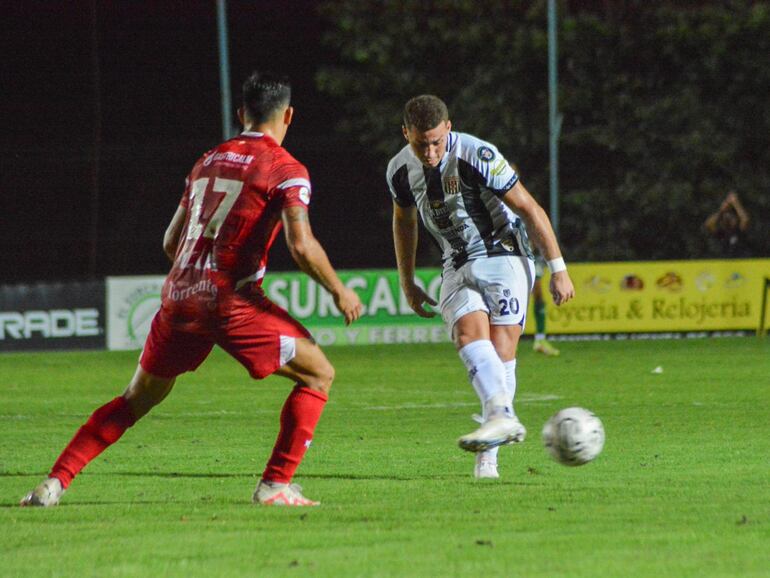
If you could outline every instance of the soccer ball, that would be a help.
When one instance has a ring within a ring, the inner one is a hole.
[[[602,423],[598,417],[588,410],[577,407],[563,409],[552,416],[545,424],[542,432],[544,445],[554,459],[561,464],[569,466],[579,466],[590,462],[600,454],[604,446],[605,435]]]

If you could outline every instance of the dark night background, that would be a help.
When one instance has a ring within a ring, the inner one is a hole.
[[[93,55],[93,3],[91,1],[2,3],[2,156],[0,160],[0,265],[3,282],[100,277],[105,275],[165,273],[168,266],[161,248],[162,234],[179,200],[187,172],[202,153],[221,141],[219,74],[215,2],[95,2],[97,59]],[[391,210],[381,167],[367,163],[366,151],[344,139],[335,131],[336,103],[316,91],[314,77],[316,68],[332,57],[320,46],[321,23],[313,2],[297,1],[228,1],[228,15],[233,103],[237,106],[240,81],[254,68],[284,71],[293,79],[295,120],[284,144],[309,170],[315,187],[310,222],[337,268],[393,265],[390,230],[373,228],[371,215]],[[274,270],[295,268],[282,242],[275,243],[269,267]],[[93,258],[91,244],[94,210],[97,215],[98,252]],[[95,181],[99,191],[97,206],[92,203]]]
[[[165,273],[168,265],[161,249],[162,234],[182,194],[184,178],[198,156],[221,141],[219,73],[215,0],[163,2],[94,0],[2,2],[0,25],[2,96],[0,100],[0,265],[3,283],[98,278],[108,275]],[[559,0],[559,104],[564,120],[560,143],[560,237],[568,260],[587,261],[712,258],[725,256],[701,226],[729,190],[738,190],[751,218],[743,256],[770,256],[770,116],[767,97],[770,92],[770,6],[755,0]],[[446,98],[455,127],[495,143],[521,170],[525,184],[548,209],[548,149],[546,1],[444,0],[388,2],[349,0],[228,0],[232,105],[237,106],[240,82],[254,68],[287,72],[294,82],[295,121],[284,144],[309,170],[315,187],[310,221],[337,268],[393,267],[389,198],[384,180],[386,160],[401,147],[400,108],[406,98],[427,91]],[[270,270],[296,269],[281,241],[271,251]],[[422,234],[418,265],[435,264],[426,236]]]

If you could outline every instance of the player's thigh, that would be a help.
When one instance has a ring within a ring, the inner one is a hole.
[[[253,378],[262,379],[274,373],[296,358],[297,354],[304,355],[305,348],[300,342],[304,340],[310,341],[310,334],[299,322],[291,317],[288,313],[265,298],[257,300],[248,300],[244,298],[239,301],[217,335],[216,343],[242,364]]]
[[[206,358],[213,347],[213,340],[204,327],[196,325],[194,321],[187,319],[181,322],[162,307],[155,315],[139,361],[140,368],[149,375],[167,379],[174,378],[182,373],[195,370]]]
[[[285,364],[277,369],[275,373],[312,389],[322,391],[328,395],[332,382],[335,376],[335,370],[319,346],[309,338],[296,338],[294,342],[295,346],[295,352],[292,358]]]
[[[459,344],[458,336],[468,336],[468,340],[472,336],[483,330],[484,325],[488,327],[488,308],[479,289],[475,286],[468,283],[466,272],[471,264],[467,263],[458,270],[449,269],[444,271],[439,300],[439,306],[442,317],[456,344],[461,347],[468,343]]]

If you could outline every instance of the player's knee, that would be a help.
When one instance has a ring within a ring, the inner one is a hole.
[[[330,391],[332,383],[335,377],[335,369],[328,360],[324,360],[324,362],[318,365],[315,369],[313,377],[313,383],[311,387],[320,391],[328,395]]]
[[[330,390],[336,374],[335,372],[335,368],[327,361],[323,370],[322,375],[322,379],[324,392],[328,394]]]

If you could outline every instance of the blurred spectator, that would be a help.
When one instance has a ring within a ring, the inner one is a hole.
[[[727,258],[744,257],[750,257],[752,252],[746,240],[746,233],[750,219],[736,192],[730,191],[722,202],[718,210],[709,216],[703,224],[711,240],[711,252],[716,256]]]

